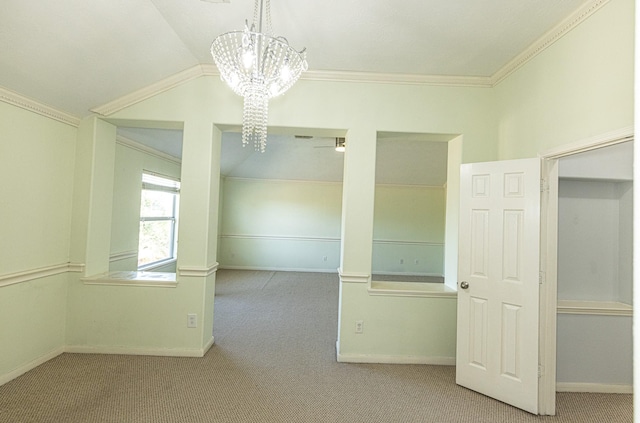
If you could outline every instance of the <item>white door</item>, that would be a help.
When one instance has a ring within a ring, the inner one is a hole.
[[[456,383],[532,413],[538,414],[539,271],[540,217],[540,159],[519,160],[466,164],[461,166],[457,332]]]

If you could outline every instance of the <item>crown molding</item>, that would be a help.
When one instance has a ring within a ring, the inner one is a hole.
[[[592,15],[603,6],[609,2],[609,0],[592,0],[584,5],[566,18],[534,42],[526,49],[515,57],[495,73],[491,77],[491,86],[495,86],[553,44],[580,24]]]
[[[77,117],[51,107],[32,99],[26,97],[2,87],[0,87],[0,101],[10,104],[35,113],[45,117],[50,118],[65,124],[75,127],[79,126],[81,119]]]
[[[312,81],[419,85],[490,88],[495,86],[536,56],[549,47],[596,12],[611,0],[592,0],[584,5],[542,36],[491,76],[454,76],[382,73],[368,72],[334,71],[311,70],[304,72],[299,80]],[[90,111],[103,116],[109,115],[201,76],[220,76],[219,72],[216,66],[210,63],[196,65],[148,86],[123,96],[103,105],[95,107]],[[4,99],[0,91],[0,100]]]
[[[177,73],[148,86],[125,95],[103,105],[95,107],[91,111],[102,116],[106,116],[121,110],[127,107],[169,90],[186,82],[201,76],[207,74],[204,68],[208,65],[196,65],[192,67]]]
[[[120,135],[116,135],[116,143],[133,149],[156,157],[162,159],[181,165],[181,159],[160,151],[148,146],[142,144],[130,139]]]
[[[441,86],[474,87],[482,87],[487,88],[491,87],[491,78],[479,76],[455,76],[433,75],[401,74],[364,72],[336,71],[318,71],[310,70],[301,75],[300,80],[338,82],[354,82],[367,83],[390,84],[424,85]]]

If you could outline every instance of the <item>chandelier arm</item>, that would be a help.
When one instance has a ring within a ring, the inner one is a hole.
[[[246,21],[244,31],[232,31],[218,36],[212,44],[211,51],[213,58],[221,73],[221,77],[233,91],[244,98],[242,145],[253,143],[257,151],[265,152],[267,138],[267,119],[269,98],[283,94],[297,81],[301,73],[308,69],[305,48],[299,52],[290,46],[286,38],[275,36],[272,31],[270,7],[270,0],[255,0],[253,24],[249,27]]]

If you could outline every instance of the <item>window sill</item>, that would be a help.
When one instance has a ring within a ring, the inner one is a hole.
[[[177,287],[177,281],[175,273],[141,271],[114,271],[82,279],[83,283],[87,285],[104,285],[127,286],[161,287],[166,288],[173,288]]]
[[[383,281],[372,281],[368,291],[370,295],[387,296],[419,297],[428,298],[448,298],[453,299],[457,298],[457,291],[446,286],[442,283],[427,283],[405,282]]]

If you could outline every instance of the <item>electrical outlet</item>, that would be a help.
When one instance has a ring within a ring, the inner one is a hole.
[[[417,259],[416,258],[414,262],[417,266],[419,264],[419,260]]]
[[[355,323],[355,333],[358,334],[362,334],[363,332],[363,320],[356,320]]]
[[[400,259],[400,264],[404,264],[404,259]]]
[[[327,256],[323,256],[323,261],[326,262],[327,262],[328,257]]]
[[[190,328],[197,328],[197,314],[188,314],[187,317],[187,327]]]

